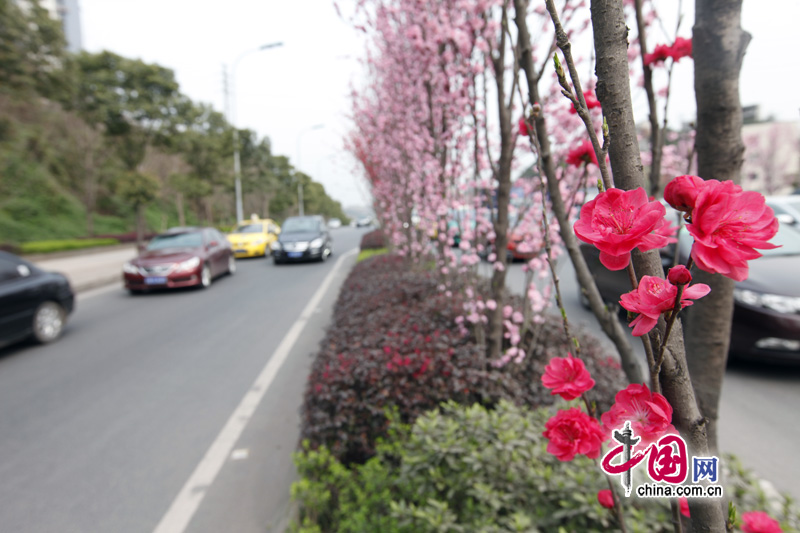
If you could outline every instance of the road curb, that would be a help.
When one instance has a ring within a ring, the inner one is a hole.
[[[116,283],[122,280],[122,273],[116,273],[110,276],[110,274],[77,284],[72,284],[73,291],[76,293],[81,293]]]
[[[102,253],[127,249],[136,249],[136,245],[131,243],[126,244],[122,244],[98,247],[86,248],[75,250],[68,250],[57,252],[33,254],[24,254],[20,256],[24,259],[33,262],[41,262],[50,260],[67,258]]]

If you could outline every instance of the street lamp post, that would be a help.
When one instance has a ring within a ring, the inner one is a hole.
[[[235,184],[236,210],[236,224],[243,220],[243,206],[242,197],[241,174],[238,129],[236,125],[236,115],[235,100],[236,88],[235,79],[236,69],[240,60],[253,53],[269,49],[283,46],[283,42],[276,42],[263,45],[257,48],[248,50],[240,54],[234,61],[231,68],[230,77],[232,88],[229,92],[228,88],[227,69],[226,69],[225,92],[226,99],[228,120],[233,127],[234,168]]]
[[[302,130],[298,135],[297,140],[297,146],[296,150],[297,154],[297,169],[300,170],[301,162],[301,141],[304,134],[311,131],[321,129],[326,126],[323,124],[318,124]],[[298,187],[298,199],[299,215],[304,216],[304,205],[302,184],[298,178],[297,189]]]

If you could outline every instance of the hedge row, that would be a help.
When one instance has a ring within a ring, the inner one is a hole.
[[[23,243],[18,246],[19,253],[27,254],[42,253],[47,253],[73,250],[114,245],[119,244],[119,240],[114,238],[95,238],[93,239],[76,239],[56,240],[34,241]]]
[[[476,403],[490,407],[505,399],[517,405],[536,406],[552,404],[553,398],[539,380],[550,357],[565,355],[572,345],[565,338],[559,320],[547,321],[534,336],[530,335],[523,343],[535,342],[530,355],[520,364],[513,363],[497,369],[486,362],[484,349],[470,336],[460,335],[455,319],[462,313],[462,303],[457,296],[448,296],[437,289],[438,282],[432,272],[410,272],[402,258],[394,255],[382,255],[357,263],[342,288],[335,308],[332,322],[309,375],[302,412],[302,438],[308,440],[313,448],[324,445],[345,464],[362,463],[374,454],[376,439],[385,436],[389,426],[384,412],[389,405],[397,408],[402,422],[412,422],[416,417],[448,400],[468,405]],[[624,377],[619,367],[601,351],[599,343],[579,332],[582,355],[597,384],[591,393],[601,407],[608,407],[617,391],[624,387]]]

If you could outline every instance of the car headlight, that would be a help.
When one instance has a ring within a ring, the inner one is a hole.
[[[324,239],[320,237],[320,238],[313,239],[310,243],[310,247],[313,248],[319,248],[323,245]]]
[[[123,271],[124,273],[133,274],[138,274],[140,270],[136,266],[129,262],[127,262],[123,264]]]
[[[177,270],[182,270],[186,271],[196,269],[200,264],[200,259],[197,257],[192,257],[192,258],[177,264]]]
[[[271,243],[271,249],[274,250],[280,250],[281,248],[281,244],[280,242],[276,240]]]
[[[782,313],[795,313],[800,312],[800,298],[771,294],[759,293],[754,291],[742,289],[734,289],[734,297],[736,301],[752,306],[767,308]]]

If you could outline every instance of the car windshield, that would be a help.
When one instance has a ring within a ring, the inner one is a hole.
[[[263,233],[263,224],[246,224],[245,225],[241,225],[236,228],[232,233]]]
[[[181,233],[160,235],[153,238],[147,246],[147,250],[157,250],[171,248],[197,248],[202,247],[203,242],[201,233],[196,232],[190,233]]]
[[[313,218],[289,218],[284,223],[282,227],[282,233],[309,232],[318,231],[319,225],[318,220]]]

